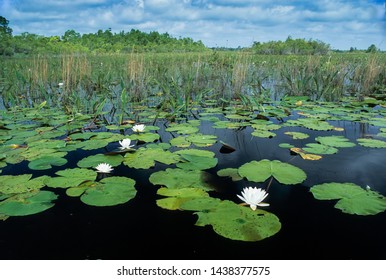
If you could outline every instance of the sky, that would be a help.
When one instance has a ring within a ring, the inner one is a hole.
[[[26,32],[46,36],[63,35],[66,30],[74,30],[82,34],[87,33],[96,33],[99,29],[104,30],[111,28],[112,33],[128,32],[132,29],[137,29],[144,32],[156,31],[160,33],[167,33],[175,38],[184,37],[189,37],[196,41],[201,40],[207,47],[250,47],[255,42],[262,42],[284,40],[289,36],[293,38],[320,40],[329,44],[334,49],[347,50],[351,47],[359,49],[367,49],[372,43],[382,50],[386,50],[386,27],[385,0],[319,0],[313,1],[291,0],[285,1],[257,0],[102,0],[0,0],[0,15],[9,20],[9,25],[13,30],[13,36]]]

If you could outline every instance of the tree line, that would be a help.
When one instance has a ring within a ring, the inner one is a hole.
[[[17,54],[22,54],[26,55],[33,54],[46,53],[57,54],[67,52],[113,53],[146,52],[161,52],[178,51],[182,52],[191,51],[202,51],[207,49],[201,41],[195,41],[190,38],[175,38],[166,33],[161,34],[155,31],[148,33],[133,29],[128,32],[113,33],[110,28],[106,30],[99,30],[95,33],[81,34],[73,30],[68,30],[61,36],[45,36],[24,32],[19,35],[12,36],[13,31],[9,26],[9,21],[0,15],[0,55],[11,56]]]
[[[148,33],[133,29],[128,32],[113,33],[110,28],[106,30],[99,30],[95,33],[81,34],[73,30],[68,30],[61,36],[44,36],[26,32],[13,36],[12,34],[13,30],[9,27],[9,21],[0,15],[0,55],[5,56],[37,54],[56,54],[72,52],[95,53],[120,53],[143,52],[187,52],[208,50],[201,40],[195,41],[189,37],[183,38],[175,38],[166,33],[161,34],[155,31],[152,31]],[[289,54],[310,55],[322,55],[331,51],[330,45],[319,40],[294,39],[290,36],[284,41],[254,42],[250,48],[246,48],[258,54],[268,54],[285,55]],[[379,51],[373,43],[365,52],[377,52]],[[350,52],[358,51],[357,49],[351,48]]]

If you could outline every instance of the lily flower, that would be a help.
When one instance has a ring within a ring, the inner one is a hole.
[[[123,150],[129,149],[133,147],[134,147],[134,145],[130,145],[131,143],[131,139],[127,138],[125,139],[124,139],[121,141],[119,141],[120,146],[121,145],[120,149]]]
[[[262,202],[268,195],[268,193],[264,190],[263,189],[254,187],[255,188],[249,187],[245,187],[247,188],[244,188],[241,194],[243,195],[236,195],[247,204],[249,205],[252,210],[256,210],[257,206],[264,207],[269,205],[268,203],[264,203]]]
[[[113,169],[111,165],[107,163],[101,163],[96,166],[97,172],[102,173],[111,173],[109,172],[113,171]]]
[[[139,133],[139,132],[143,132],[146,126],[143,124],[136,124],[138,125],[134,125],[132,128],[133,131]]]
[[[369,191],[371,190],[371,187],[368,185],[366,185],[366,190]]]

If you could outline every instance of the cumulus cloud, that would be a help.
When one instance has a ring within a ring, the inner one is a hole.
[[[3,16],[10,20],[10,26],[16,34],[23,32],[29,32],[48,36],[55,35],[62,35],[67,29],[73,29],[81,33],[95,33],[99,29],[111,28],[113,32],[129,31],[133,28],[146,32],[152,31],[167,32],[174,37],[190,37],[196,40],[201,40],[208,46],[225,46],[230,47],[249,46],[255,41],[284,40],[288,36],[310,39],[321,39],[335,48],[346,49],[352,46],[359,48],[367,48],[370,43],[380,44],[385,34],[385,6],[383,1],[375,0],[329,0],[309,1],[301,0],[277,1],[263,0],[259,1],[249,0],[73,0],[0,0],[0,6]],[[386,46],[377,46],[382,48]]]

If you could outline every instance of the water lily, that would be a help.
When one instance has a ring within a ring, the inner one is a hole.
[[[133,131],[139,133],[139,132],[143,132],[146,126],[143,124],[136,124],[138,125],[134,125],[132,128]]]
[[[270,205],[267,203],[262,203],[262,202],[268,195],[268,193],[264,190],[263,189],[254,187],[255,188],[249,187],[245,187],[247,188],[244,188],[241,194],[243,195],[236,195],[247,204],[250,205],[251,210],[256,210],[257,206],[264,207]]]
[[[121,145],[120,149],[122,150],[129,149],[133,147],[134,147],[134,145],[130,145],[131,143],[131,139],[125,138],[127,139],[123,139],[122,141],[119,141],[120,146]]]
[[[96,166],[97,172],[102,173],[110,173],[113,169],[111,165],[107,163],[101,163]]]
[[[64,84],[63,82],[59,82],[58,85],[59,88],[61,88],[65,85]]]
[[[368,185],[366,185],[366,190],[369,191],[371,190],[371,187]]]

